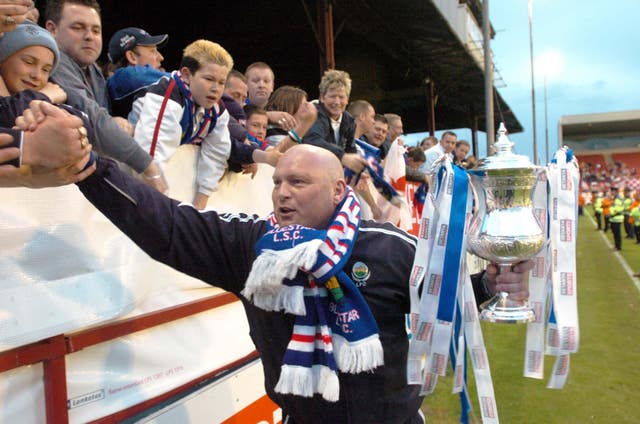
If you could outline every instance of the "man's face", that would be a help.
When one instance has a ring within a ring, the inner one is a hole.
[[[228,78],[224,93],[229,96],[233,98],[239,105],[244,105],[247,97],[248,89],[248,85],[239,78],[233,76]]]
[[[251,103],[264,108],[270,96],[274,89],[274,76],[271,70],[266,68],[252,68],[246,76],[248,81],[247,85],[248,93],[248,97]]]
[[[346,109],[348,102],[348,96],[345,87],[336,87],[334,88],[329,88],[324,94],[320,96],[320,100],[327,110],[331,118],[337,121]]]
[[[259,138],[264,139],[266,136],[268,121],[267,115],[253,113],[246,121],[246,127],[248,131]]]
[[[464,144],[460,144],[460,145],[454,148],[454,154],[456,158],[460,161],[464,159],[465,159],[469,152],[469,146],[468,146]]]
[[[388,124],[380,121],[375,121],[372,129],[367,134],[368,139],[374,146],[379,147],[383,144],[386,138],[388,131]]]
[[[54,62],[54,55],[51,50],[43,46],[29,46],[14,53],[5,60],[0,67],[0,75],[11,95],[27,89],[38,91],[46,85]]]
[[[129,58],[129,64],[134,65],[144,66],[148,65],[153,68],[157,69],[161,69],[161,64],[164,59],[163,55],[158,51],[157,46],[153,45],[139,45],[132,49]]]
[[[195,103],[205,108],[210,108],[219,101],[222,96],[227,76],[229,72],[228,68],[212,63],[208,63],[203,65],[192,75],[185,66],[182,70],[182,74],[188,84]]]
[[[101,19],[96,9],[83,5],[66,3],[63,8],[59,24],[55,25],[52,21],[47,21],[46,26],[49,31],[53,34],[61,50],[68,54],[77,64],[83,68],[95,63],[101,53],[102,47]]]
[[[272,193],[274,212],[280,226],[296,224],[319,229],[325,229],[342,197],[340,193],[340,182],[336,181],[326,169],[326,160],[320,161],[313,155],[302,149],[295,153],[292,148],[279,161],[275,169],[273,176],[274,187]]]
[[[397,119],[393,121],[389,124],[389,126],[388,137],[390,141],[394,141],[397,138],[403,134],[403,124],[401,119]]]
[[[375,111],[373,107],[369,106],[366,112],[360,114],[359,124],[361,125],[362,133],[366,134],[370,132],[373,128],[375,124]]]
[[[446,153],[451,153],[454,149],[456,144],[457,138],[457,137],[450,134],[445,134],[447,135],[444,135],[440,142]]]

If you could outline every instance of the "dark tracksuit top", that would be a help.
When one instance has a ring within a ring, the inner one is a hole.
[[[340,400],[334,403],[325,401],[318,395],[312,398],[275,393],[274,388],[279,378],[281,362],[292,332],[294,315],[265,311],[254,306],[240,294],[256,255],[254,248],[256,242],[266,231],[266,222],[258,217],[241,214],[219,214],[214,211],[201,212],[188,205],[182,205],[120,171],[113,161],[100,158],[95,173],[78,185],[83,194],[112,222],[153,258],[189,275],[233,293],[242,301],[250,327],[250,335],[260,354],[264,369],[266,392],[283,410],[283,420],[289,415],[289,423],[422,423],[418,411],[423,399],[419,394],[419,386],[406,384],[406,363],[408,340],[405,328],[405,314],[409,312],[409,278],[415,252],[415,238],[390,224],[378,224],[372,221],[362,221],[352,253],[344,269],[359,287],[377,321],[384,352],[385,365],[370,373],[340,374]]]

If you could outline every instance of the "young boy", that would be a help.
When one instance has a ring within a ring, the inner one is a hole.
[[[204,209],[211,195],[225,171],[234,146],[231,141],[228,129],[229,114],[220,101],[223,93],[227,76],[233,66],[233,60],[228,52],[219,44],[206,40],[196,40],[184,49],[180,69],[171,73],[170,77],[161,79],[146,89],[145,95],[136,99],[133,109],[142,111],[134,133],[135,140],[162,164],[163,166],[182,144],[195,144],[201,147],[197,168],[197,192],[192,205],[198,209]],[[257,149],[249,152],[239,163],[250,163],[257,161],[275,165],[278,156],[276,152],[265,152]]]
[[[263,150],[265,150],[269,145],[267,141],[265,140],[267,131],[268,121],[267,112],[262,108],[251,104],[245,106],[244,109],[246,117],[246,128],[248,132],[247,138],[253,143]]]

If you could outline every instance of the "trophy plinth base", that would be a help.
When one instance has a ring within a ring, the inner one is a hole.
[[[480,307],[480,319],[490,322],[499,323],[527,323],[535,320],[535,316],[533,311],[528,305],[527,301],[518,301],[510,299],[506,293],[502,292],[483,303]]]

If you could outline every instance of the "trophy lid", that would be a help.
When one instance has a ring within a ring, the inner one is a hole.
[[[480,161],[478,166],[469,171],[483,171],[499,169],[535,168],[536,166],[531,162],[527,156],[515,154],[512,150],[514,143],[510,141],[506,134],[507,132],[506,128],[503,122],[501,122],[498,132],[498,140],[493,146],[496,151],[494,155],[485,158]]]

